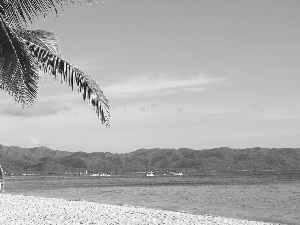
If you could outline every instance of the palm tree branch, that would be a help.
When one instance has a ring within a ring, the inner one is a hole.
[[[10,94],[13,98],[24,106],[32,105],[37,97],[37,93],[38,87],[37,82],[39,78],[38,73],[36,69],[36,63],[34,58],[27,49],[26,45],[23,44],[18,37],[7,25],[0,16],[0,84],[1,88]]]
[[[101,120],[103,124],[104,122],[109,128],[110,124],[110,109],[108,101],[100,87],[95,80],[88,75],[80,69],[66,61],[59,56],[50,52],[50,51],[36,44],[25,39],[23,39],[23,44],[27,45],[28,49],[36,59],[38,63],[39,70],[46,74],[53,75],[56,79],[60,74],[61,82],[64,82],[73,89],[76,84],[78,88],[78,92],[82,93],[83,100],[88,100],[90,104],[94,107],[98,116]]]
[[[11,29],[20,37],[36,44],[46,49],[52,53],[57,54],[61,54],[59,47],[59,40],[57,36],[53,33],[49,31],[39,30],[28,30],[21,28],[17,28],[19,29]]]
[[[12,26],[19,27],[24,27],[30,23],[34,23],[37,19],[44,18],[51,16],[57,16],[65,11],[70,5],[89,4],[93,3],[98,1],[96,0],[0,0],[0,5],[4,10],[6,14],[6,19],[8,23]]]

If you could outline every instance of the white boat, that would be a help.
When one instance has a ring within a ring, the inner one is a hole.
[[[175,176],[182,176],[184,174],[181,172],[176,172],[172,174]]]
[[[99,175],[102,176],[111,176],[106,173],[103,173]]]
[[[95,176],[108,177],[112,175],[105,173],[100,173],[102,174],[96,173],[98,174],[92,174],[88,176]]]
[[[154,172],[150,171],[151,172],[147,172],[146,175],[147,176],[151,177],[154,176]]]
[[[101,174],[92,174],[89,176],[99,176]]]

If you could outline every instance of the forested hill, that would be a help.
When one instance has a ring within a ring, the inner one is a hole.
[[[157,170],[165,171],[167,170],[196,171],[202,172],[207,171],[225,171],[248,170],[300,170],[300,149],[282,148],[275,149],[259,148],[238,149],[224,148],[226,147],[203,150],[195,150],[182,148],[177,150],[173,149],[141,149],[130,153],[120,154],[116,154],[105,152],[95,152],[91,153],[79,152],[72,152],[53,150],[46,147],[24,148],[0,145],[0,163],[6,172],[15,174],[22,173],[47,174],[50,173],[59,174],[69,172],[78,173],[79,171],[84,172],[87,170],[91,173],[109,171],[138,172],[136,171]]]

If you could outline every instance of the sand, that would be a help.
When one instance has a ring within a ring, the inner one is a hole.
[[[0,224],[4,224],[8,225],[12,224],[17,225],[37,224],[41,225],[46,224],[55,224],[59,225],[68,224],[76,225],[83,224],[126,224],[130,225],[139,224],[162,224],[183,225],[187,224],[212,225],[267,225],[272,223],[267,223],[252,221],[225,218],[209,215],[196,215],[185,213],[159,210],[130,206],[120,206],[103,204],[81,201],[69,201],[61,199],[35,197],[18,195],[0,194]]]

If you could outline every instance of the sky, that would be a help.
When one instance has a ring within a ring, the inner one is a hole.
[[[287,147],[300,148],[300,41],[300,1],[296,0],[251,0],[246,1],[226,0],[163,0],[132,0],[128,1],[116,0],[108,0],[89,6],[72,7],[60,17],[40,21],[30,28],[54,31],[59,38],[63,58],[79,67],[95,79],[101,86],[111,106],[111,128],[106,128],[97,117],[92,107],[83,101],[78,93],[50,77],[41,74],[38,99],[32,108],[24,109],[12,100],[10,96],[4,92],[0,92],[0,143],[5,145],[25,147],[46,146],[53,149],[71,151],[126,153],[143,148],[190,148],[198,150],[221,147],[242,148],[255,147],[278,148]]]

